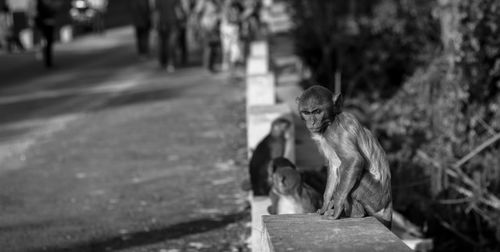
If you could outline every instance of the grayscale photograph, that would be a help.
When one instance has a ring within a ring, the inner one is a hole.
[[[500,252],[500,0],[56,0],[0,0],[0,252],[381,252]]]

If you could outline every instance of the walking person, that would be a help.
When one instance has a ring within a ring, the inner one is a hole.
[[[4,49],[5,49],[9,48],[9,44],[8,40],[11,35],[12,19],[8,6],[5,4],[0,4],[0,47]]]
[[[94,20],[93,21],[93,30],[98,33],[100,34],[104,34],[105,26],[105,16],[107,12],[108,4],[108,0],[89,0],[89,3],[90,7],[96,11],[96,16]]]
[[[26,15],[23,8],[27,7],[25,2],[24,5],[22,1],[8,0],[6,3],[12,18],[12,26],[10,30],[10,36],[8,39],[8,47],[9,45],[8,51],[12,51],[13,47],[17,48],[17,50],[21,52],[25,51],[25,48],[20,38],[20,33],[22,29],[26,27]]]
[[[180,0],[156,0],[154,3],[154,10],[153,12],[154,22],[158,35],[158,52],[160,67],[170,73],[175,71],[175,51],[179,33],[180,22],[184,18],[185,14],[181,6]]]
[[[56,18],[59,9],[62,3],[57,0],[35,0],[34,21],[34,25],[40,32],[42,36],[42,46],[44,65],[48,68],[53,67],[53,51],[54,35],[56,22]]]
[[[187,35],[188,25],[193,6],[192,1],[193,0],[180,0],[181,6],[183,13],[182,17],[179,21],[179,29],[177,45],[180,51],[180,57],[182,65],[187,65],[189,59],[188,48],[188,44]]]
[[[220,3],[216,0],[200,0],[195,8],[195,14],[197,18],[199,26],[198,33],[202,34],[200,35],[203,46],[203,64],[209,71],[214,72],[216,71],[215,66],[216,62],[217,50],[220,44]]]
[[[233,70],[237,62],[241,61],[243,56],[240,43],[240,35],[241,15],[243,11],[243,7],[241,3],[237,0],[225,0],[223,7],[223,11],[221,23],[221,28],[222,64],[222,70]]]
[[[151,8],[152,0],[130,0],[130,11],[132,16],[132,20],[135,30],[136,41],[137,51],[140,58],[143,59],[148,58],[149,54],[150,41],[149,41],[152,24],[151,15],[152,15]]]
[[[243,56],[245,60],[249,54],[250,44],[251,42],[257,39],[261,36],[261,28],[260,13],[262,6],[261,0],[244,0],[244,10],[242,14],[241,33],[240,31],[241,40],[243,44]]]

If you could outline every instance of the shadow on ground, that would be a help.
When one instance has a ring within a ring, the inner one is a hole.
[[[85,252],[91,251],[95,252],[102,251],[110,251],[119,250],[142,246],[179,238],[190,235],[206,232],[211,230],[223,228],[228,225],[242,220],[249,215],[247,212],[241,212],[223,215],[207,218],[199,219],[177,224],[163,228],[154,230],[138,232],[112,237],[106,239],[90,241],[86,243],[76,244],[64,247],[51,247],[33,250],[29,250],[29,252],[40,252],[44,251],[57,252],[69,251],[76,252],[80,251]]]
[[[2,76],[2,83],[0,84],[0,88],[3,88],[17,85],[19,83],[53,74],[61,73],[73,70],[77,70],[79,66],[96,63],[101,59],[116,55],[125,50],[130,50],[130,45],[123,45],[110,49],[108,48],[95,50],[82,52],[73,52],[67,51],[61,52],[55,51],[54,56],[55,67],[52,69],[46,69],[41,61],[35,59],[34,53],[30,53],[2,56],[7,58],[1,61],[7,61],[14,57],[23,58],[24,64],[19,64],[13,67],[4,67],[0,68],[0,76]],[[97,68],[106,67],[105,65],[101,64],[91,66]],[[121,61],[124,63],[129,63],[126,61]],[[23,73],[21,74],[11,74],[13,73]]]
[[[22,94],[22,97],[0,97],[0,114],[6,115],[0,118],[0,143],[10,140],[31,130],[39,120],[45,120],[61,116],[75,114],[90,111],[95,112],[101,110],[154,102],[180,97],[184,91],[197,83],[186,82],[181,85],[164,83],[165,77],[163,72],[153,72],[156,70],[144,68],[153,76],[145,79],[135,87],[121,91],[113,90],[113,85],[121,85],[120,81],[113,80],[110,73],[119,71],[121,69],[105,68],[88,73],[76,72],[62,77],[56,82],[50,83],[55,87],[59,87],[32,93]],[[189,71],[194,68],[181,68],[177,74],[182,75],[184,69]],[[108,82],[112,85],[109,89],[104,89]]]

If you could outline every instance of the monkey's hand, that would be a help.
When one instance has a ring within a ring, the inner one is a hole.
[[[331,200],[329,204],[329,205],[333,205],[333,209],[331,206],[324,214],[324,216],[326,219],[330,219],[334,220],[339,218],[343,210],[342,203],[341,205],[340,201],[335,202],[334,200]]]
[[[334,204],[334,201],[332,200],[328,200],[330,201],[325,201],[321,209],[320,209],[316,212],[321,215],[327,215],[326,213],[330,211],[331,211],[332,208]]]

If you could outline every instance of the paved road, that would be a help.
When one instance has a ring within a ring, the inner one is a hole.
[[[0,248],[4,251],[246,251],[244,243],[249,233],[248,223],[249,217],[245,195],[238,187],[246,177],[246,164],[244,106],[244,89],[242,84],[229,80],[225,74],[212,75],[197,67],[182,68],[172,75],[158,70],[155,61],[138,61],[134,53],[132,29],[118,29],[107,33],[104,37],[87,37],[73,43],[58,46],[56,50],[56,68],[48,71],[33,59],[33,55],[0,55],[0,194]]]

